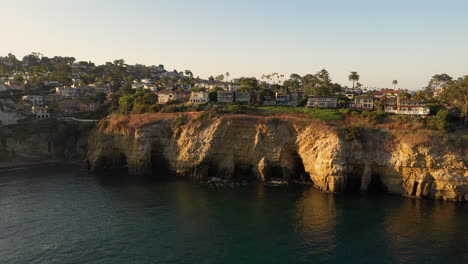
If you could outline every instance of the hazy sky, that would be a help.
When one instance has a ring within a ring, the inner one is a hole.
[[[391,87],[392,80],[397,79],[401,88],[416,89],[426,85],[430,77],[437,73],[446,73],[455,77],[468,74],[468,0],[385,0],[317,0],[234,0],[230,1],[210,0],[74,0],[0,0],[2,27],[0,42],[0,56],[10,52],[21,58],[26,54],[36,51],[48,56],[73,56],[80,60],[91,60],[99,64],[122,57],[129,64],[140,63],[150,65],[164,64],[167,69],[192,70],[195,76],[205,77],[230,71],[232,77],[243,76],[260,76],[264,73],[278,72],[288,76],[292,73],[304,74],[318,72],[322,67],[330,71],[333,81],[350,86],[347,76],[350,71],[358,71],[365,86]]]

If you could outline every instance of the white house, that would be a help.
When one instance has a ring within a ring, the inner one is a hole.
[[[207,92],[191,92],[190,103],[195,104],[199,104],[208,103],[209,101],[209,93]]]
[[[39,95],[25,95],[27,96],[22,96],[22,99],[23,101],[28,100],[32,103],[33,106],[43,106],[44,104],[44,100],[43,96]]]
[[[179,98],[177,93],[171,91],[165,90],[164,90],[157,93],[158,97],[158,103],[161,104],[165,104],[169,102],[170,101],[177,101]]]
[[[329,96],[309,96],[308,99],[307,103],[307,107],[314,108],[337,108],[337,97]]]
[[[43,107],[39,106],[33,106],[32,109],[32,113],[36,115],[36,119],[45,119],[50,118],[50,112],[49,114],[47,106]]]
[[[55,89],[57,94],[64,97],[69,97],[78,96],[78,89],[71,87],[56,87]]]
[[[17,122],[20,118],[21,119],[16,113],[12,112],[4,112],[0,111],[0,126],[3,126],[17,124]]]

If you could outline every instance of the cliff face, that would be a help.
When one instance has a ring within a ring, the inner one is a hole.
[[[286,180],[311,181],[317,188],[328,192],[361,191],[385,191],[389,193],[409,196],[458,201],[468,200],[468,183],[467,156],[465,152],[451,150],[447,147],[433,148],[427,141],[417,142],[405,140],[405,136],[394,136],[389,131],[365,130],[361,140],[345,141],[338,129],[315,120],[298,117],[267,117],[240,115],[227,115],[214,119],[190,122],[174,128],[176,116],[160,115],[152,116],[153,120],[142,126],[133,126],[127,123],[103,127],[90,137],[88,158],[94,170],[110,166],[128,164],[129,174],[177,175],[196,178],[215,177],[237,179],[255,178],[262,181],[280,178]]]

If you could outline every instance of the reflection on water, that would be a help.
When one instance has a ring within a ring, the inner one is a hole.
[[[172,181],[160,182],[115,175],[96,177],[78,169],[55,168],[2,172],[0,176],[0,255],[1,263],[214,263],[389,263],[468,263],[468,227],[467,205],[419,200],[390,196],[367,196],[329,195],[309,187],[271,187],[256,185],[234,190],[212,188],[185,181]]]

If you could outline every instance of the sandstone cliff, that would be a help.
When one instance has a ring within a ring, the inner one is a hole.
[[[359,191],[363,192],[382,191],[394,194],[426,198],[456,201],[464,201],[468,199],[468,175],[466,150],[458,150],[445,146],[434,147],[433,139],[426,137],[410,140],[411,136],[378,129],[366,129],[359,140],[346,141],[339,128],[302,116],[273,116],[227,115],[205,120],[193,120],[193,115],[156,114],[132,118],[141,122],[137,125],[132,119],[116,118],[110,122],[106,121],[96,133],[90,137],[88,159],[94,169],[127,164],[129,173],[135,175],[143,174],[183,176],[196,178],[215,177],[235,179],[255,179],[263,181],[280,178],[290,181],[310,181],[319,189],[329,192]]]

